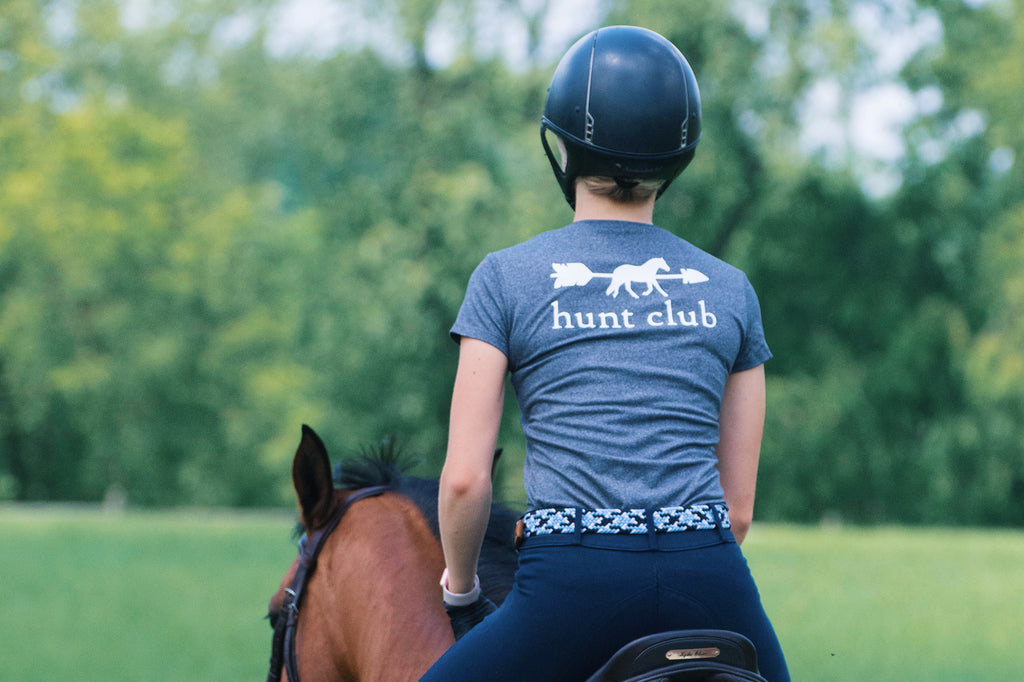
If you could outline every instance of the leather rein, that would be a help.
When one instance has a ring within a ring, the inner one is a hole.
[[[346,512],[355,502],[371,497],[377,496],[392,489],[388,486],[375,486],[356,490],[349,495],[332,515],[327,524],[312,534],[304,536],[299,544],[299,564],[289,588],[285,590],[285,596],[281,611],[275,624],[268,682],[280,682],[283,670],[287,672],[289,682],[299,682],[298,666],[295,648],[299,611],[306,584],[315,571],[318,556],[327,539],[339,524]]]

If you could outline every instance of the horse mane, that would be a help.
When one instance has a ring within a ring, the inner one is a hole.
[[[364,447],[358,456],[340,460],[334,467],[333,476],[335,487],[346,491],[375,486],[384,486],[395,488],[404,476],[403,470],[410,465],[395,438],[386,437],[376,447]]]
[[[425,517],[435,537],[440,538],[437,513],[439,480],[406,475],[405,471],[412,465],[393,437],[383,439],[376,447],[364,447],[358,456],[342,459],[335,466],[333,473],[335,487],[345,491],[382,485],[410,499]],[[513,542],[514,527],[521,513],[501,502],[493,502],[478,565],[478,571],[483,591],[491,600],[500,605],[511,590],[518,559]]]

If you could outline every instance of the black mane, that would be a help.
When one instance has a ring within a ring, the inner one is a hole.
[[[334,468],[333,476],[336,487],[343,490],[353,490],[373,486],[384,485],[412,500],[422,512],[435,536],[439,538],[437,505],[438,501],[438,480],[406,475],[403,470],[409,466],[394,439],[383,440],[378,447],[370,449],[364,448],[360,456],[339,461]],[[501,503],[493,503],[478,566],[482,589],[491,600],[500,605],[511,590],[518,559],[513,543],[514,528],[520,513]]]
[[[335,486],[342,490],[355,490],[366,487],[381,486],[396,487],[404,476],[402,471],[409,465],[394,438],[385,438],[376,448],[364,448],[359,456],[341,460],[334,466],[333,477]]]

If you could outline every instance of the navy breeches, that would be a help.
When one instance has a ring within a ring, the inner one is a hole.
[[[514,589],[502,606],[453,646],[421,680],[429,682],[473,681],[544,682],[584,681],[624,644],[642,636],[678,629],[720,629],[736,631],[748,637],[756,646],[761,674],[771,682],[790,680],[781,649],[746,562],[729,530],[704,530],[646,536],[602,535],[530,537],[522,544]]]

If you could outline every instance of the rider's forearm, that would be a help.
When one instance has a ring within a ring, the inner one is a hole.
[[[472,590],[481,546],[488,522],[491,500],[491,484],[489,476],[467,477],[457,475],[447,471],[442,473],[439,496],[439,521],[442,545],[448,571],[447,588],[452,593],[465,593]]]
[[[473,587],[477,561],[489,517],[491,498],[491,472],[494,451],[503,407],[505,374],[508,360],[501,351],[484,342],[469,338],[462,338],[459,362],[452,398],[447,456],[440,480],[439,499],[439,521],[442,544],[448,570],[448,590],[457,593],[469,592]]]
[[[759,458],[765,413],[765,381],[763,365],[730,376],[726,384],[720,414],[720,440],[716,450],[721,483],[729,509],[733,532],[738,542],[743,542],[752,521]]]

